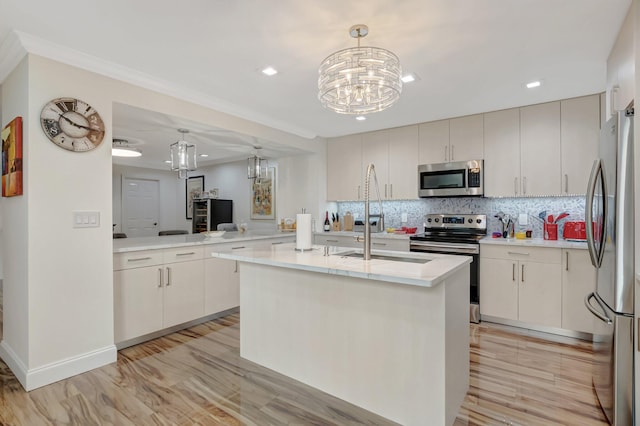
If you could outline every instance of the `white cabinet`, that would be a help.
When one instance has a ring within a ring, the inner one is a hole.
[[[561,281],[560,249],[528,247],[483,245],[481,250],[480,281],[480,303],[481,315],[518,321],[529,324],[560,328],[562,323],[561,304],[562,300]]]
[[[216,258],[209,258],[205,260],[204,314],[208,315],[224,311],[239,306],[240,302],[239,293],[239,276],[238,261]]]
[[[202,247],[196,248],[200,253],[199,260],[181,261],[173,263],[165,264],[166,274],[166,279],[164,289],[164,310],[163,329],[193,320],[204,316],[204,304],[203,300],[204,290],[204,266],[202,260]]]
[[[350,235],[338,235],[330,233],[324,234],[315,234],[314,239],[314,244],[320,245],[344,247],[347,248],[363,248],[363,241],[356,241],[356,236]],[[377,237],[374,233],[372,235],[371,245],[372,249],[409,252],[410,248],[410,243],[409,238],[399,238]],[[359,234],[360,239],[363,239],[363,234]]]
[[[420,164],[424,164],[479,159],[484,158],[483,139],[483,114],[462,117],[420,124],[419,126],[420,152],[419,156]]]
[[[525,196],[537,196],[556,195],[560,194],[561,184],[560,133],[560,102],[551,102],[520,108],[521,183],[520,181],[521,194]]]
[[[364,186],[366,182],[366,177],[367,169],[369,164],[374,164],[375,175],[380,189],[380,196],[385,199],[388,198],[389,184],[389,130],[383,130],[375,132],[365,133],[362,136],[362,166],[363,188],[362,197],[364,197]],[[372,176],[370,187],[370,200],[376,199],[375,184]]]
[[[634,53],[636,49],[634,41],[638,36],[634,36],[634,20],[638,12],[633,10],[639,6],[635,3],[630,9],[620,30],[617,38],[607,60],[607,93],[608,99],[607,118],[610,118],[613,111],[624,110],[634,98],[635,84],[635,60],[636,55]]]
[[[360,200],[363,195],[362,180],[362,135],[349,135],[347,136],[331,139],[327,143],[327,200]]]
[[[600,123],[600,95],[594,95],[576,98],[561,101],[561,136],[562,194],[580,195],[585,194],[593,161],[597,158],[598,154]]]
[[[562,328],[589,333],[593,333],[594,316],[587,310],[584,304],[584,300],[585,296],[594,291],[596,286],[596,270],[592,265],[588,250],[572,249],[563,249],[562,286]]]
[[[484,114],[484,176],[485,196],[490,197],[515,196],[520,195],[520,112],[518,107]]]
[[[419,164],[418,160],[419,144],[419,131],[417,125],[394,128],[389,130],[389,190],[387,199],[417,199],[418,195],[417,184],[418,186],[417,168]]]

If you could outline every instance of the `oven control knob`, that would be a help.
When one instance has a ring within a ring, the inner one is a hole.
[[[435,222],[438,223],[439,222],[439,218],[435,218]]]
[[[476,219],[476,223],[480,224],[481,222],[482,224],[482,219]]]
[[[429,217],[427,220],[428,223],[431,223],[432,221],[431,217],[430,219]]]
[[[468,219],[468,223],[472,224],[471,223],[474,221],[472,219]]]

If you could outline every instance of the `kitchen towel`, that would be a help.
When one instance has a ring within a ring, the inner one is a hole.
[[[307,250],[311,249],[313,241],[312,230],[312,223],[311,214],[296,214],[296,250]]]

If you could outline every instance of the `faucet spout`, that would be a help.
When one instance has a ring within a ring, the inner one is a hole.
[[[379,203],[380,215],[379,224],[384,230],[384,216],[382,206],[382,201],[380,195],[374,164],[370,163],[367,168],[367,171],[365,183],[365,210],[364,243],[363,258],[365,261],[371,259],[371,236],[370,213],[370,186],[371,174],[373,174],[376,190],[377,198]]]

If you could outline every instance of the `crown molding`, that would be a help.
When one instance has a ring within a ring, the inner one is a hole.
[[[12,31],[0,46],[0,84],[5,79],[27,53],[40,56],[140,87],[167,95],[269,127],[308,139],[313,139],[318,135],[314,132],[267,116],[258,112],[209,96],[204,96],[198,92],[132,69],[49,41],[23,32]]]

